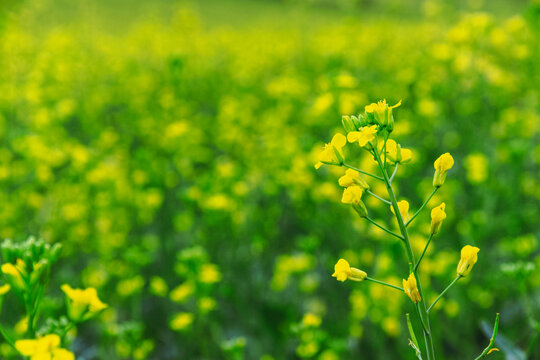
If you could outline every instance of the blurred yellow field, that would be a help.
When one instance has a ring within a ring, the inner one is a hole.
[[[28,0],[0,3],[0,233],[3,277],[0,281],[0,359],[323,359],[477,359],[489,343],[496,313],[501,313],[496,340],[487,359],[539,359],[540,213],[540,2],[507,1],[297,0],[172,2]],[[427,351],[417,311],[430,324],[434,354]],[[417,260],[426,248],[416,271],[402,244]],[[409,312],[418,342],[412,339],[405,314]],[[437,302],[436,298],[458,276],[459,281]]]

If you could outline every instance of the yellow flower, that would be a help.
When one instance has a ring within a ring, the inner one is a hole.
[[[365,146],[376,138],[377,131],[378,125],[373,125],[371,126],[366,126],[361,128],[360,131],[352,131],[347,134],[347,140],[351,143],[358,142],[361,147]]]
[[[319,161],[315,164],[315,168],[318,169],[324,164],[335,165],[340,165],[343,163],[344,159],[342,148],[346,145],[347,141],[344,135],[339,133],[335,134],[330,143],[325,145],[323,150],[319,156]]]
[[[344,189],[342,197],[341,202],[347,204],[357,204],[361,202],[361,199],[363,194],[363,190],[360,186],[354,185],[348,187]]]
[[[66,302],[69,318],[75,322],[85,321],[96,315],[107,307],[98,297],[96,289],[92,287],[85,289],[73,289],[67,283],[61,286],[62,291],[66,294]]]
[[[192,323],[194,319],[194,315],[192,313],[186,312],[181,312],[176,314],[170,322],[170,326],[172,330],[178,331],[182,331],[189,327]]]
[[[345,175],[341,176],[338,181],[340,186],[344,187],[348,187],[356,185],[360,186],[361,188],[365,190],[369,189],[369,185],[367,183],[361,176],[358,172],[352,169],[347,169]]]
[[[1,271],[5,274],[7,279],[15,288],[22,289],[25,287],[25,282],[23,278],[27,273],[25,269],[26,265],[22,259],[18,259],[16,265],[9,263],[4,263],[1,267]]]
[[[438,187],[442,186],[445,182],[447,171],[453,167],[454,163],[454,159],[449,153],[445,153],[438,158],[434,163],[435,172],[433,180],[433,186]]]
[[[386,148],[387,158],[391,163],[405,163],[409,162],[412,158],[412,154],[411,150],[403,148],[392,139],[388,139],[386,144]]]
[[[447,217],[445,211],[445,203],[443,202],[438,206],[434,207],[431,212],[431,224],[430,233],[432,234],[436,234],[439,230],[444,219]]]
[[[477,255],[480,250],[478,247],[474,247],[469,245],[467,245],[462,248],[461,253],[461,258],[459,263],[457,267],[457,274],[464,277],[468,275],[477,261],[479,256]]]
[[[421,299],[417,286],[417,282],[415,277],[413,273],[411,273],[408,279],[408,280],[403,279],[403,285],[404,291],[409,298],[415,303],[416,303],[422,300]]]
[[[352,268],[347,261],[343,259],[339,259],[337,263],[335,264],[334,269],[334,273],[331,275],[339,281],[343,282],[348,279],[355,281],[363,281],[367,277],[367,273],[363,271],[356,268]]]
[[[405,223],[406,222],[407,222],[409,218],[409,204],[406,200],[402,200],[397,203],[401,215]],[[392,205],[390,207],[391,212],[395,215],[394,209]]]
[[[306,313],[303,318],[302,320],[302,324],[307,327],[316,327],[320,326],[321,322],[321,318],[315,314],[311,313]]]
[[[401,106],[401,100],[393,106],[388,106],[385,99],[384,99],[366,106],[365,107],[365,111],[368,116],[372,115],[379,125],[384,126],[388,126],[393,129],[393,120],[392,109]]]
[[[35,339],[19,340],[15,342],[15,347],[23,356],[30,357],[30,360],[74,360],[75,358],[73,353],[65,349],[60,348],[61,340],[59,336],[55,334],[51,334]]]
[[[12,287],[8,284],[7,284],[0,286],[0,296],[2,296],[6,294],[11,288]]]
[[[220,281],[222,277],[217,265],[209,263],[203,265],[199,274],[199,280],[203,283],[215,283]]]

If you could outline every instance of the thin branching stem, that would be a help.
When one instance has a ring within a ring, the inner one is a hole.
[[[366,190],[367,193],[376,198],[388,204],[389,205],[391,205],[391,202],[381,197],[380,197],[371,191],[370,190]]]
[[[367,172],[352,166],[344,163],[343,166],[356,171],[367,176],[368,176],[372,177],[381,181],[385,181],[384,180],[383,178],[373,174]]]
[[[499,318],[500,314],[498,313],[497,312],[493,331],[492,336],[488,345],[483,351],[475,360],[480,360],[486,357],[489,353],[493,351],[497,351],[499,349],[494,348],[496,337],[498,332]]]
[[[419,214],[427,204],[440,187],[435,187],[435,188],[429,196],[422,205],[412,217],[406,222],[405,226],[408,226]]]
[[[395,167],[391,176],[389,180],[390,183],[392,183],[394,178],[396,174],[398,169],[399,163],[397,163],[396,162]]]
[[[400,287],[393,285],[389,284],[385,282],[368,277],[366,277],[365,280],[374,282],[385,286],[393,288],[402,292],[404,291],[404,289]]]
[[[403,237],[380,225],[370,218],[368,217],[366,217],[367,222],[368,221],[377,227],[391,235],[392,235],[400,239],[401,240],[403,240]]]
[[[433,234],[430,234],[428,241],[425,246],[423,251],[416,264],[414,268],[415,273],[416,272],[420,264],[420,263],[424,256],[426,252],[433,237]]]
[[[447,291],[463,276],[459,275],[458,275],[440,294],[430,306],[427,311],[429,313],[430,311],[439,300]]]

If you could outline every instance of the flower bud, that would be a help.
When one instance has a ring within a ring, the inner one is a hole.
[[[15,289],[20,291],[25,289],[25,282],[24,278],[26,275],[25,266],[24,262],[20,259],[17,260],[17,265],[10,263],[5,263],[0,267],[5,276],[7,280],[11,285]]]
[[[462,248],[461,253],[461,258],[459,263],[457,267],[457,274],[464,277],[468,275],[477,261],[479,256],[477,255],[480,250],[478,247],[474,247],[469,245],[467,245]]]
[[[358,129],[355,125],[352,118],[349,116],[345,115],[343,116],[342,117],[342,123],[344,128],[347,133],[354,131],[357,131]]]
[[[354,210],[358,213],[360,217],[365,218],[368,216],[368,212],[366,207],[362,200],[357,203],[353,205]]]
[[[403,285],[404,291],[409,298],[415,303],[416,303],[422,300],[421,299],[417,286],[417,282],[413,272],[412,272],[407,280],[403,279]]]
[[[397,204],[401,215],[405,223],[406,222],[407,222],[409,218],[409,204],[406,200],[402,200],[397,203]],[[395,215],[394,209],[392,205],[390,205],[390,208],[391,212]]]
[[[445,203],[443,202],[438,206],[432,209],[431,214],[431,221],[430,234],[434,235],[435,234],[439,231],[443,221],[446,217],[445,208]]]
[[[378,124],[382,127],[389,129],[389,131],[393,131],[394,122],[393,118],[392,109],[397,107],[401,105],[401,100],[393,106],[388,106],[385,99],[372,104],[365,106],[365,112],[367,117],[374,120]]]
[[[445,182],[447,171],[453,167],[454,163],[454,159],[449,153],[445,153],[438,158],[434,163],[435,172],[433,180],[433,186],[438,187],[442,186]]]

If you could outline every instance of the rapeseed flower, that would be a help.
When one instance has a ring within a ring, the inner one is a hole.
[[[431,223],[430,232],[432,235],[436,234],[439,230],[441,226],[443,221],[447,216],[445,212],[445,203],[443,202],[438,206],[434,207],[431,212]]]
[[[318,169],[324,164],[333,165],[340,165],[343,163],[344,159],[342,148],[346,145],[347,141],[343,134],[338,133],[332,138],[331,142],[325,145],[323,150],[319,156],[319,161],[315,164],[315,168]]]
[[[366,126],[362,127],[359,131],[352,131],[347,134],[347,140],[351,143],[358,142],[359,146],[363,147],[369,144],[376,139],[377,130],[378,126],[376,124],[371,126]]]
[[[66,302],[69,318],[75,322],[85,321],[98,314],[107,307],[98,297],[96,289],[92,287],[85,289],[73,289],[67,283],[61,286],[62,291],[66,294]]]
[[[388,106],[385,99],[384,99],[366,106],[365,107],[365,112],[368,117],[372,116],[379,125],[384,126],[388,126],[391,130],[393,127],[393,118],[392,109],[401,106],[401,100],[393,106]]]
[[[344,259],[339,259],[337,263],[335,264],[334,269],[334,273],[331,275],[339,281],[343,282],[348,279],[355,281],[363,281],[367,277],[367,273],[363,271],[356,268],[350,267],[349,263]]]
[[[352,204],[356,212],[362,217],[367,217],[367,209],[365,205],[361,199],[364,191],[361,187],[357,185],[353,185],[348,187],[344,189],[342,197],[341,202],[347,204]]]
[[[417,282],[415,277],[413,273],[412,272],[407,280],[403,279],[403,285],[404,291],[409,298],[415,303],[416,303],[422,300],[421,299],[417,286]]]
[[[409,218],[409,204],[406,200],[402,200],[397,203],[401,215],[405,223],[406,222],[407,222]],[[392,205],[390,205],[390,209],[393,214],[395,215],[394,209]]]
[[[366,190],[370,188],[368,184],[361,176],[358,172],[352,169],[347,169],[345,173],[346,174],[339,178],[338,182],[340,186],[345,187],[350,187],[356,185],[360,186],[363,190]]]
[[[411,150],[407,149],[401,147],[401,145],[396,143],[396,141],[392,139],[388,139],[386,143],[386,149],[387,159],[392,163],[405,163],[409,162],[412,158],[412,154]]]
[[[461,253],[461,258],[457,267],[457,275],[464,277],[468,275],[477,261],[479,256],[477,255],[480,250],[478,247],[474,247],[469,245],[467,245],[462,248]]]
[[[453,167],[454,163],[454,159],[449,153],[445,153],[438,158],[434,163],[435,172],[433,180],[433,186],[438,187],[442,186],[445,182],[447,171]]]
[[[31,339],[19,340],[15,342],[15,347],[23,356],[30,357],[30,360],[74,360],[75,358],[73,353],[60,347],[61,343],[61,337],[55,334],[50,334],[36,339]]]

